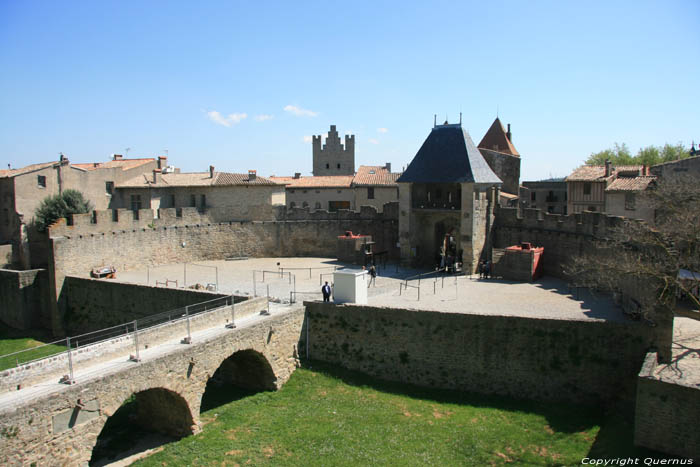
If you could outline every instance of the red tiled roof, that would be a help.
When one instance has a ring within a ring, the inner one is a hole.
[[[619,177],[610,183],[606,189],[605,192],[618,191],[645,191],[657,178],[653,176],[639,176],[637,177]]]
[[[153,177],[152,173],[140,175],[116,185],[119,188],[173,187],[208,186],[264,186],[262,185],[274,186],[278,184],[267,178],[258,176],[252,181],[249,180],[249,175],[223,172],[215,172],[212,179],[209,172],[201,173],[176,173],[158,174],[158,182],[153,184]]]
[[[496,118],[491,126],[482,139],[478,146],[479,149],[486,149],[508,154],[515,156],[519,156],[519,154],[507,136],[506,131],[498,118]]]
[[[0,178],[8,178],[28,173],[50,167],[60,164],[60,162],[53,161],[55,162],[50,162],[34,164],[26,166],[22,168],[14,169],[10,169],[0,170]]]
[[[348,175],[341,175],[337,176],[315,176],[295,178],[293,177],[270,177],[271,180],[277,183],[286,185],[289,188],[350,188],[354,176]]]
[[[138,158],[134,159],[122,159],[112,160],[105,162],[71,164],[71,166],[86,170],[94,170],[100,168],[120,168],[123,170],[128,170],[151,162],[155,162],[156,159],[152,158]]]
[[[402,173],[392,173],[383,166],[360,166],[353,180],[352,184],[358,186],[397,186],[396,181],[401,174]]]
[[[598,165],[594,166],[585,165],[578,168],[570,175],[564,181],[603,181],[606,179],[605,174],[605,166]],[[639,165],[635,165],[631,166],[616,166],[611,167],[611,176],[622,173],[642,173],[643,166]]]

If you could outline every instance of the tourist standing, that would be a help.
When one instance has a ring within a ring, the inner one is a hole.
[[[327,281],[326,281],[324,285],[322,287],[323,301],[326,302],[330,302],[331,288]]]

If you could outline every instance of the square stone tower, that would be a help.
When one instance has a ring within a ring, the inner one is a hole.
[[[312,137],[313,171],[313,176],[344,175],[354,175],[355,149],[355,135],[345,135],[345,145],[342,144],[335,125],[331,125],[324,145],[321,144],[321,135]]]
[[[493,211],[502,182],[491,169],[462,125],[445,123],[434,127],[406,170],[397,181],[399,188],[399,237],[402,261],[406,264],[428,267],[443,265],[448,261],[462,262],[464,272],[474,272],[480,259],[489,259],[490,233],[493,223]]]

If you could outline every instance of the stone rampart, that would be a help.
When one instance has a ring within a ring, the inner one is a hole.
[[[230,295],[200,290],[181,288],[158,287],[122,282],[106,279],[94,279],[71,276],[66,276],[59,300],[59,305],[64,312],[64,329],[67,334],[75,335],[120,324],[163,312],[215,299],[229,296]],[[237,297],[238,302],[247,298]]]
[[[26,330],[33,328],[45,328],[50,326],[48,296],[49,290],[48,275],[46,270],[40,269],[20,271],[0,269],[0,295],[2,303],[0,305],[0,321],[5,324],[16,329]]]
[[[662,380],[655,375],[658,359],[656,353],[648,353],[638,377],[637,386],[634,444],[659,451],[700,461],[700,432],[697,425],[700,418],[700,388]],[[691,358],[691,354],[684,358]]]
[[[52,377],[57,381],[68,372],[68,353],[64,352],[54,356],[1,371],[0,376],[0,393],[16,390],[18,386],[26,387]],[[79,345],[70,353],[75,370],[87,364],[92,365],[110,360],[122,355],[135,354],[133,325],[128,327],[131,333],[104,340],[98,343],[80,347],[80,340],[73,340],[72,346]],[[138,331],[139,349],[144,350],[167,341],[187,336],[187,323],[180,314],[173,316],[174,321],[170,321]],[[211,311],[195,315],[190,318],[190,333],[218,326],[223,326],[230,323],[232,318],[231,306],[224,306]],[[244,300],[240,302],[236,301],[234,312],[236,321],[261,312],[267,305],[266,296],[247,300],[243,297],[236,297]]]
[[[638,322],[619,323],[589,320],[581,321],[450,313],[306,302],[310,358],[329,362],[381,378],[424,386],[462,390],[547,401],[555,400],[588,404],[610,404],[620,401],[629,404],[634,400],[637,374],[652,340],[650,328]]]

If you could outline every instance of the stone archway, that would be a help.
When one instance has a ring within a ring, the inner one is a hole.
[[[261,353],[252,349],[244,349],[236,352],[224,359],[208,381],[201,400],[201,412],[261,391],[271,391],[277,389],[277,378],[267,358]]]
[[[195,425],[189,404],[182,396],[171,390],[158,387],[137,392],[128,397],[117,411],[111,416],[106,419],[95,442],[92,452],[90,465],[100,465],[107,459],[115,460],[125,457],[134,449],[143,450],[161,445],[184,437],[193,434]]]

